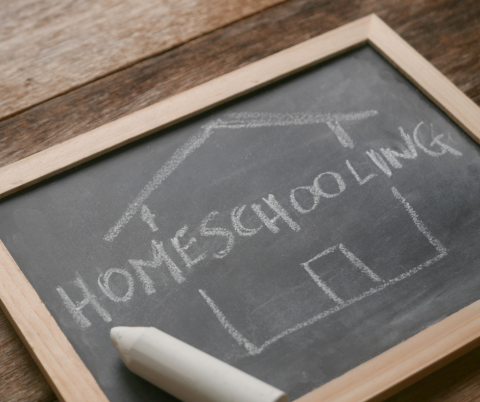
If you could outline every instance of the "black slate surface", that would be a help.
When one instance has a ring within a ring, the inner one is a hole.
[[[107,337],[111,327],[119,325],[156,327],[287,392],[293,400],[392,347],[480,298],[480,150],[478,145],[370,47],[363,47],[215,110],[130,145],[0,202],[0,237],[111,401],[175,400],[127,371]],[[84,298],[79,283],[83,283],[103,310],[100,315],[90,302],[75,319],[65,302],[65,295],[77,304]],[[184,259],[171,240],[176,234],[181,248],[191,242]],[[231,217],[238,214],[244,229],[236,231]]]

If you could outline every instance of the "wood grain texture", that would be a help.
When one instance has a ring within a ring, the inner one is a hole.
[[[381,401],[424,377],[425,373],[431,373],[469,351],[480,344],[480,301],[477,301],[392,348],[355,368],[300,398],[297,402],[359,402],[363,401],[376,402]]]
[[[0,168],[0,199],[51,176],[64,171],[151,133],[170,126],[233,99],[281,79],[316,63],[366,43],[373,16],[367,16],[289,48],[168,98],[164,100],[80,135],[4,167]],[[470,100],[453,86],[452,95],[458,95],[456,107],[467,110]],[[419,56],[428,73],[438,73]],[[407,46],[404,56],[413,50],[395,35],[397,42]],[[446,109],[453,108],[453,104],[446,102]],[[480,118],[472,120],[480,126]],[[386,31],[393,33],[389,28],[385,26]]]
[[[155,0],[151,1],[119,0],[96,1],[92,0],[73,1],[35,0],[8,0],[2,2],[0,17],[0,119],[13,114],[98,78],[179,45],[187,41],[277,3],[283,0],[245,0],[238,2],[223,0]]]
[[[480,118],[478,106],[435,68],[431,69],[431,64],[425,63],[425,59],[380,19],[376,15],[372,16],[368,35],[369,41],[386,59],[400,71],[468,134],[475,140],[480,143]]]
[[[108,400],[91,374],[53,318],[40,298],[26,278],[1,241],[0,243],[0,306],[7,315],[15,329],[54,390],[56,395],[61,401],[76,402],[94,401],[103,402],[108,402]]]
[[[1,402],[22,402],[27,401],[50,402],[56,397],[43,376],[26,350],[12,326],[0,310],[0,397]]]
[[[480,398],[480,348],[478,348],[406,389],[384,402],[406,402],[410,401],[433,402],[478,402]]]
[[[480,56],[480,5],[478,1],[431,0],[427,2],[419,0],[378,2],[374,0],[362,0],[351,4],[346,0],[334,2],[305,0],[286,3],[197,39],[161,55],[139,63],[127,69],[108,76],[69,93],[39,105],[13,118],[0,122],[0,166],[6,165],[135,111],[240,67],[373,12],[377,14],[473,100],[480,103]]]
[[[480,7],[479,1],[427,0],[386,1],[360,0],[354,2],[343,0],[336,1],[294,0],[280,5],[194,40],[179,47],[96,81],[37,106],[21,114],[0,123],[0,164],[5,165],[111,121],[189,88],[370,13],[375,12],[464,92],[478,104],[480,100]],[[426,401],[467,402],[480,400],[480,348],[451,364],[391,398],[388,402]],[[52,394],[45,382],[41,382],[38,370],[34,368],[26,350],[20,347],[18,338],[14,338],[4,316],[0,313],[0,338],[1,350],[15,350],[15,359],[8,359],[0,368],[0,394],[5,401],[49,401]],[[30,398],[21,395],[39,395]]]

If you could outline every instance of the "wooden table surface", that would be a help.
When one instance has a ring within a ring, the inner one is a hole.
[[[480,0],[475,0],[319,0],[167,0],[143,2],[116,0],[98,2],[91,0],[56,2],[52,0],[2,0],[0,16],[0,166],[3,166],[204,82],[368,14],[375,12],[475,102],[480,104]],[[55,401],[55,396],[4,315],[0,312],[0,402]],[[468,354],[389,399],[389,402],[424,401],[480,401],[480,348]]]

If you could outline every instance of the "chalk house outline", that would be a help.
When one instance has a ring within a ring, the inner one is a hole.
[[[342,146],[348,148],[354,148],[354,141],[339,123],[345,121],[358,121],[377,115],[378,111],[372,110],[358,112],[333,114],[329,113],[270,113],[252,112],[230,113],[225,116],[227,118],[213,120],[202,127],[199,133],[194,135],[175,151],[168,161],[163,165],[135,198],[118,221],[108,231],[103,237],[104,241],[112,242],[137,212],[144,208],[144,203],[166,178],[172,174],[186,158],[202,145],[213,134],[214,130],[222,128],[236,129],[287,126],[310,125],[325,123],[336,136]]]
[[[301,329],[309,326],[357,302],[405,279],[417,273],[447,256],[447,249],[443,246],[439,240],[434,237],[426,226],[419,218],[417,213],[394,186],[391,190],[394,196],[404,207],[418,230],[426,237],[430,244],[434,247],[438,254],[425,262],[390,280],[384,281],[367,267],[355,256],[342,245],[333,246],[323,251],[305,263],[301,264],[307,271],[314,282],[318,285],[320,289],[330,297],[337,305],[285,330],[258,346],[251,342],[229,322],[227,318],[220,309],[204,290],[200,289],[199,292],[226,331],[233,337],[238,344],[246,349],[249,355],[256,355],[261,353],[268,347],[285,337]],[[317,281],[314,274],[308,270],[308,263],[329,253],[335,250],[338,247],[347,258],[375,282],[381,283],[360,295],[345,301],[339,298],[327,287]]]

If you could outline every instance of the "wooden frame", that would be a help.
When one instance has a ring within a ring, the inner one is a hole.
[[[130,142],[183,120],[298,71],[366,43],[370,44],[401,72],[476,141],[480,143],[480,108],[467,97],[375,15],[370,15],[189,90],[0,169],[0,197],[6,196]],[[354,402],[382,400],[480,344],[480,300],[321,387],[300,398],[297,402],[330,401]],[[6,249],[0,241],[0,304],[60,400],[70,402],[107,401],[105,395],[39,297]]]

